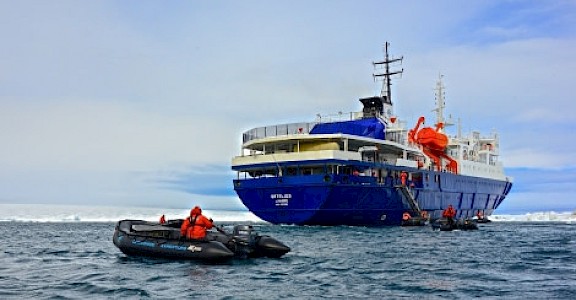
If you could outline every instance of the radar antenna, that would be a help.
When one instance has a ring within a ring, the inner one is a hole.
[[[384,49],[385,57],[383,61],[373,62],[373,65],[375,69],[379,67],[383,68],[383,72],[379,73],[374,73],[373,76],[375,79],[379,77],[383,77],[382,81],[383,81],[380,97],[386,97],[385,102],[392,104],[391,97],[391,76],[394,75],[403,73],[403,69],[396,71],[390,71],[390,64],[397,62],[402,62],[403,56],[399,58],[390,58],[388,50],[390,43],[386,41]]]

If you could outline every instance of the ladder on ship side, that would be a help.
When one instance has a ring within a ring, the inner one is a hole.
[[[412,195],[409,190],[407,186],[403,185],[396,185],[395,187],[396,189],[401,191],[404,197],[403,197],[409,205],[413,211],[417,212],[419,217],[421,214],[421,210],[417,202]]]

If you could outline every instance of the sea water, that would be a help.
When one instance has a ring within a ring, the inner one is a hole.
[[[205,212],[218,222],[226,224],[252,223],[259,233],[274,237],[291,247],[292,251],[279,259],[248,259],[216,264],[190,261],[129,257],[120,252],[111,242],[115,223],[108,218],[140,217],[157,220],[158,212],[175,214],[180,212],[151,209],[127,209],[128,217],[114,209],[73,207],[55,207],[37,216],[30,209],[27,214],[20,214],[12,207],[11,216],[6,216],[6,205],[0,205],[0,235],[0,299],[140,299],[144,298],[161,299],[193,298],[204,299],[402,299],[408,298],[437,299],[501,298],[506,299],[573,299],[576,294],[576,218],[572,213],[545,213],[511,217],[504,221],[481,224],[478,231],[435,232],[429,227],[394,227],[374,228],[339,226],[333,227],[311,226],[278,226],[259,221],[246,212]],[[219,221],[216,215],[228,220]]]

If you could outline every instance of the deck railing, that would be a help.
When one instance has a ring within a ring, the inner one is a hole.
[[[269,137],[281,136],[293,134],[305,134],[309,133],[312,128],[318,123],[316,122],[312,122],[310,123],[294,123],[277,125],[262,127],[255,128],[247,131],[243,133],[243,143],[245,143],[255,139],[259,139]]]
[[[316,124],[339,121],[354,120],[362,117],[362,112],[350,112],[348,113],[340,113],[322,116],[318,114],[315,122],[304,122],[284,124],[276,125],[254,128],[243,133],[243,143],[256,139],[294,134],[308,134]]]

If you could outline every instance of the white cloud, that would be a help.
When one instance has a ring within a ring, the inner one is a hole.
[[[512,191],[498,208],[496,214],[511,213],[517,214],[531,212],[544,211],[542,210],[561,212],[573,212],[576,208],[576,206],[572,203],[571,198],[569,198],[561,191],[531,192],[515,192],[513,187]]]
[[[165,115],[139,111],[118,103],[74,101],[60,101],[56,104],[20,105],[5,107],[0,113],[0,138],[4,146],[0,148],[0,164],[5,167],[22,168],[48,168],[96,170],[155,170],[173,162],[190,163],[209,163],[226,161],[222,157],[230,157],[235,153],[233,145],[239,137],[231,121],[222,116],[216,116],[208,112],[204,115],[198,114],[190,117]]]
[[[407,80],[411,86],[424,86],[422,96],[432,98],[433,83],[429,83],[427,89],[425,83],[436,79],[439,72],[445,75],[447,90],[447,103],[449,107],[458,111],[472,110],[483,115],[488,113],[499,114],[505,113],[514,116],[516,113],[541,107],[548,107],[552,102],[570,107],[576,106],[567,92],[571,90],[572,72],[576,67],[576,63],[570,58],[576,46],[576,40],[534,39],[472,47],[468,46],[448,47],[416,54],[405,61],[412,66],[405,73],[406,80],[402,79],[401,86]]]
[[[523,167],[527,168],[556,169],[567,168],[576,166],[576,161],[574,161],[574,155],[569,151],[561,152],[543,151],[545,150],[530,148],[521,148],[519,149],[514,149],[506,151],[506,156],[502,158],[503,162],[506,167],[515,168]]]

